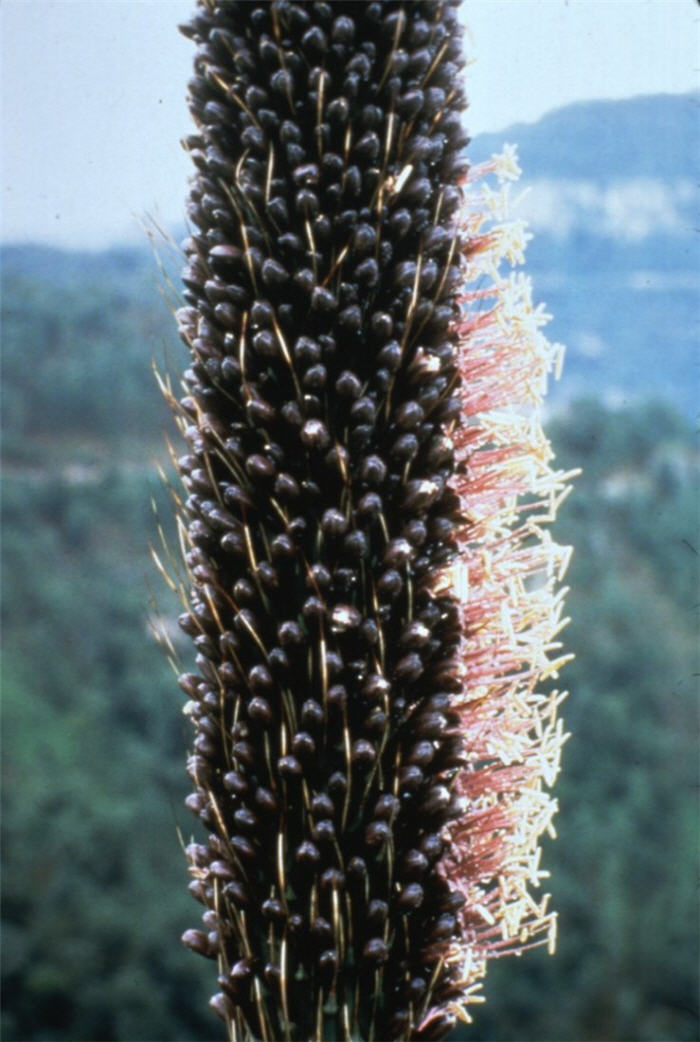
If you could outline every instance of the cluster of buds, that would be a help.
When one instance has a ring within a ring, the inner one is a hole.
[[[195,737],[187,768],[195,789],[186,804],[206,828],[207,840],[188,845],[192,895],[204,905],[203,928],[186,931],[184,943],[217,962],[219,990],[211,1001],[233,1039],[440,1039],[462,1017],[485,958],[547,928],[547,913],[527,895],[526,880],[537,881],[536,838],[552,814],[540,784],[554,773],[562,734],[552,724],[557,697],[536,694],[558,624],[550,574],[560,555],[541,535],[542,499],[552,508],[566,481],[548,470],[548,450],[532,413],[504,414],[515,396],[531,405],[551,359],[521,283],[500,281],[497,256],[516,248],[488,219],[489,193],[476,195],[464,153],[461,33],[455,4],[447,0],[364,2],[203,0],[185,31],[198,44],[189,101],[197,132],[185,142],[194,164],[180,331],[192,354],[180,401],[165,387],[189,450],[176,461],[187,497],[176,499],[188,582],[180,625],[196,644],[196,671],[180,676]],[[475,282],[486,271],[490,290]]]

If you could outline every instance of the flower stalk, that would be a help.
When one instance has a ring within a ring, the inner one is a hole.
[[[192,354],[180,401],[164,386],[190,450],[176,461],[187,498],[176,497],[189,584],[180,625],[196,644],[196,670],[180,677],[195,735],[187,769],[195,789],[186,804],[207,828],[207,840],[188,845],[192,895],[205,906],[202,929],[187,930],[183,943],[217,963],[219,989],[211,1002],[231,1039],[440,1039],[468,1015],[488,958],[553,939],[554,917],[528,890],[541,882],[537,841],[556,808],[545,790],[556,774],[563,733],[555,713],[561,697],[538,686],[565,661],[558,648],[562,598],[556,587],[567,558],[545,532],[569,479],[556,471],[536,413],[556,353],[540,332],[546,316],[532,305],[526,280],[500,275],[501,262],[522,259],[523,229],[499,214],[506,195],[488,188],[487,176],[503,180],[516,171],[513,153],[473,171],[464,158],[462,51],[456,3],[433,0],[375,3],[202,0],[185,31],[198,44],[189,102],[197,131],[186,142],[194,164],[180,331]]]

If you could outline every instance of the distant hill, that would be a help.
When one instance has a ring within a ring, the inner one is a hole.
[[[470,147],[470,155],[476,164],[511,142],[517,145],[523,176],[512,197],[526,191],[515,215],[526,218],[535,237],[528,247],[526,267],[533,280],[536,300],[544,300],[553,316],[547,335],[568,345],[564,378],[549,396],[554,408],[583,393],[594,393],[615,406],[656,394],[672,401],[691,417],[700,410],[698,344],[700,313],[700,196],[698,192],[697,158],[700,153],[700,92],[573,104],[548,114],[535,124],[517,124],[500,133],[478,136]]]
[[[637,97],[629,99],[578,102],[552,111],[533,124],[518,123],[499,133],[478,135],[470,145],[470,154],[476,163],[501,148],[504,141],[517,142],[522,167],[528,179],[540,178],[593,179],[600,184],[621,178],[644,177],[675,179],[685,177],[696,179],[698,156],[700,152],[700,91],[679,95],[664,94]]]
[[[78,454],[92,464],[94,454],[109,457],[123,456],[130,442],[132,454],[142,455],[146,444],[163,443],[162,433],[171,428],[168,412],[157,390],[152,371],[152,360],[162,368],[165,357],[182,359],[183,351],[162,292],[165,283],[150,252],[145,246],[99,252],[66,251],[40,246],[8,246],[2,250],[2,401],[4,450],[7,457],[33,459],[33,442],[42,443],[41,458],[63,457],[62,439],[71,441]]]

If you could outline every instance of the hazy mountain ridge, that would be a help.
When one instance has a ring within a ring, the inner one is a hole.
[[[555,407],[583,393],[598,393],[609,405],[619,405],[655,393],[675,402],[688,416],[698,413],[698,339],[700,250],[697,157],[700,152],[700,94],[657,95],[626,100],[578,103],[550,113],[534,124],[517,124],[500,133],[478,136],[469,147],[474,162],[481,162],[508,142],[516,144],[523,175],[512,191],[516,216],[526,219],[534,236],[527,249],[526,269],[533,279],[535,299],[545,301],[553,317],[547,335],[568,345],[563,381],[551,389],[550,402]]]
[[[618,179],[650,177],[671,180],[680,177],[696,181],[697,148],[700,143],[700,91],[683,94],[659,94],[616,100],[601,100],[577,102],[549,112],[533,124],[517,123],[501,132],[477,135],[468,147],[474,162],[479,162],[501,148],[504,141],[517,142],[521,164],[528,178],[591,179],[602,185]]]

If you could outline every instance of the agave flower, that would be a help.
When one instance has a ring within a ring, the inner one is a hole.
[[[529,892],[541,882],[537,841],[556,809],[548,794],[564,737],[555,716],[560,695],[540,692],[540,681],[557,671],[561,600],[555,586],[567,559],[544,529],[566,489],[567,475],[555,473],[536,409],[558,350],[546,342],[524,278],[500,275],[502,259],[520,261],[522,229],[503,220],[504,191],[487,186],[514,174],[513,154],[473,171],[464,158],[462,51],[455,4],[436,0],[365,2],[202,0],[185,32],[198,43],[189,101],[197,131],[186,143],[195,165],[180,330],[193,355],[176,412],[190,451],[177,461],[187,497],[180,505],[180,528],[190,587],[180,624],[197,645],[196,671],[180,676],[195,734],[188,770],[195,788],[187,802],[209,833],[187,847],[193,895],[205,906],[203,929],[186,931],[184,943],[218,963],[218,992],[211,1001],[233,1039],[347,1039],[440,1038],[469,1013],[487,958],[553,939],[554,917]]]

